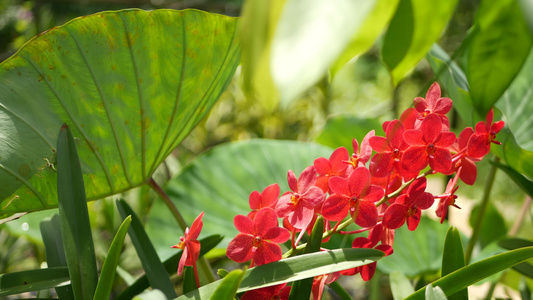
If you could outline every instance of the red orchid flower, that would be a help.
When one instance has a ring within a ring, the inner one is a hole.
[[[344,177],[346,172],[347,166],[345,162],[349,159],[349,154],[347,148],[341,147],[335,150],[330,157],[329,160],[322,157],[315,159],[314,164],[315,169],[318,174],[318,178],[316,180],[315,185],[321,188],[325,193],[329,191],[329,179],[334,176]]]
[[[292,171],[288,171],[288,180],[289,186],[292,192],[287,192],[282,195],[278,201],[275,209],[278,217],[283,218],[287,216],[289,222],[296,228],[303,229],[307,227],[313,218],[315,207],[321,205],[325,198],[325,194],[321,188],[315,186],[316,176],[316,171],[314,166],[308,166],[301,174],[298,180]]]
[[[443,132],[441,122],[438,116],[434,114],[429,114],[422,122],[420,130],[406,130],[403,135],[404,139],[410,146],[404,151],[402,164],[408,171],[419,171],[425,168],[429,164],[431,168],[437,172],[446,173],[451,167],[451,154],[448,148],[455,142],[456,138],[455,133],[447,131]]]
[[[452,106],[452,100],[449,98],[441,97],[441,90],[439,84],[436,82],[434,82],[427,91],[425,99],[421,97],[417,97],[413,100],[415,108],[419,114],[417,121],[415,123],[415,128],[419,128],[423,120],[430,114],[436,114],[440,118],[442,125],[445,129],[445,130],[449,130],[449,121],[445,114],[449,112]]]
[[[404,126],[399,120],[394,120],[388,123],[385,131],[386,135],[386,138],[379,136],[374,136],[369,139],[369,144],[376,153],[372,158],[369,168],[374,177],[388,177],[394,169],[404,177],[413,177],[417,175],[408,174],[400,163],[403,153],[409,146],[403,141]]]
[[[493,117],[494,113],[492,108],[487,114],[485,122],[481,121],[476,124],[475,128],[475,132],[468,141],[467,152],[469,156],[477,158],[481,158],[486,155],[490,151],[490,147],[491,143],[502,144],[496,140],[496,134],[503,128],[505,124],[502,120],[495,123],[493,123]]]
[[[450,175],[456,173],[463,182],[469,185],[473,185],[476,179],[477,175],[477,170],[475,162],[480,160],[480,158],[475,158],[468,156],[467,151],[467,147],[470,137],[474,134],[474,130],[470,127],[466,127],[460,134],[458,138],[454,144],[449,148],[453,151],[457,153],[453,156],[455,156],[452,160],[452,166],[450,170],[443,174]],[[461,171],[459,172],[459,168]]]
[[[277,183],[265,187],[261,194],[257,191],[252,192],[249,197],[249,204],[252,211],[248,215],[252,220],[255,215],[260,209],[265,207],[274,208],[279,196],[280,189]]]
[[[318,300],[322,299],[324,288],[326,284],[330,284],[338,279],[340,275],[340,272],[335,272],[333,273],[316,276],[313,279],[312,287],[312,291],[313,299]]]
[[[279,285],[271,286],[245,292],[240,299],[243,300],[286,300],[289,298],[291,287],[285,283]]]
[[[363,248],[376,249],[384,252],[386,257],[387,256],[393,253],[393,249],[390,245],[384,244],[377,245],[381,238],[383,233],[383,226],[380,223],[370,230],[368,238],[362,237],[355,238],[352,244],[352,248]],[[372,278],[375,272],[377,266],[377,262],[372,262],[372,263],[351,269],[339,272],[343,275],[349,276],[354,275],[360,273],[363,280],[368,281]]]
[[[332,221],[340,221],[346,217],[349,212],[356,224],[363,227],[373,227],[377,222],[378,216],[378,212],[374,203],[382,198],[384,194],[384,190],[380,187],[371,185],[371,176],[369,170],[365,167],[359,167],[352,172],[348,178],[333,177],[330,181],[330,188],[335,193],[328,197],[322,206],[322,214],[325,219]]]
[[[180,237],[180,243],[176,245],[170,247],[175,248],[182,249],[183,251],[181,258],[179,262],[177,274],[180,276],[185,266],[193,266],[197,284],[199,286],[198,274],[197,271],[196,262],[199,256],[201,244],[197,239],[200,233],[203,226],[202,218],[205,212],[202,212],[193,222],[189,230],[189,227],[187,227],[184,233],[185,237]]]
[[[226,255],[231,259],[240,263],[252,260],[251,265],[260,265],[280,260],[282,256],[281,248],[277,243],[284,243],[290,238],[290,234],[288,230],[278,226],[278,222],[276,214],[274,210],[270,208],[262,208],[256,214],[254,219],[241,215],[237,215],[234,219],[234,224],[240,233],[228,244]]]
[[[375,137],[375,130],[371,130],[363,139],[361,143],[360,148],[358,142],[355,138],[352,140],[352,144],[354,152],[346,163],[347,163],[352,167],[349,169],[349,173],[358,167],[363,166],[369,161],[372,155],[372,149],[369,142],[370,138]]]
[[[436,197],[440,199],[436,212],[436,214],[440,219],[441,225],[445,219],[447,215],[449,206],[453,206],[460,209],[460,207],[455,204],[457,197],[455,193],[459,187],[456,186],[457,182],[457,174],[455,178],[450,179],[448,183],[444,194]],[[459,173],[463,171],[459,170]]]
[[[396,229],[402,226],[406,222],[410,231],[414,231],[420,222],[421,210],[430,208],[434,201],[434,198],[432,194],[425,192],[427,181],[425,176],[414,181],[409,187],[407,193],[400,196],[395,200],[395,202],[388,207],[383,217],[383,225],[390,229]]]

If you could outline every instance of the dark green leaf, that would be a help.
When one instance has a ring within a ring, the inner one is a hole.
[[[211,297],[211,299],[219,299],[223,300],[225,299],[229,300],[233,300],[240,284],[245,274],[244,270],[237,269],[239,270],[234,270],[225,276],[218,288],[215,291]]]
[[[55,268],[39,269],[35,270],[16,272],[4,274],[0,275],[0,296],[3,296],[22,293],[32,291],[36,291],[65,285],[69,283],[69,270],[65,267],[57,267]]]
[[[48,267],[67,267],[67,264],[63,242],[61,236],[59,215],[55,214],[51,219],[41,221],[40,225],[40,229],[46,252],[46,258]],[[74,297],[72,290],[71,284],[55,288],[59,298],[62,299],[73,299]]]
[[[490,162],[495,165],[506,173],[525,193],[529,195],[529,197],[533,197],[533,182],[512,168],[506,165],[497,162],[491,161]]]
[[[311,253],[318,252],[320,249],[322,241],[322,237],[324,229],[324,220],[320,215],[316,221],[313,228],[310,236],[308,240],[305,248],[304,253]],[[290,293],[289,300],[308,300],[311,294],[312,286],[314,277],[304,279],[300,280],[293,283]]]
[[[498,245],[503,248],[511,250],[525,247],[529,247],[533,246],[533,242],[528,240],[517,238],[508,238],[510,239],[505,239],[498,242]],[[517,271],[525,276],[533,278],[533,265],[527,262],[525,262],[512,267]]]
[[[197,289],[198,287],[195,278],[194,271],[192,267],[186,267],[184,268],[183,277],[182,288],[184,294],[192,291]]]
[[[135,281],[135,282],[120,294],[117,296],[116,300],[130,299],[136,295],[140,294],[142,292],[150,286],[145,273]],[[201,257],[218,245],[222,241],[223,237],[219,235],[214,235],[206,237],[200,240],[201,245],[200,252],[200,257]],[[169,275],[177,272],[177,268],[182,254],[182,251],[179,251],[163,262],[165,269]]]
[[[514,0],[505,0],[493,1],[483,0],[480,4],[475,22],[478,29],[469,46],[468,53],[468,61],[466,73],[470,86],[470,91],[474,106],[483,117],[502,95],[520,70],[529,53],[531,45],[531,35],[526,24],[518,2]]]
[[[408,230],[405,225],[395,231],[394,248],[394,253],[381,260],[376,267],[381,271],[388,274],[395,271],[401,272],[407,276],[418,276],[427,273],[436,273],[441,267],[442,256],[447,228],[438,222],[422,216],[418,229],[413,232]]]
[[[383,60],[391,72],[393,82],[396,86],[405,76],[426,54],[439,37],[442,31],[454,12],[458,0],[445,1],[405,0],[400,0],[396,13],[392,19],[387,32],[385,35],[382,48],[382,56]]]
[[[335,249],[337,250],[324,251],[310,254],[306,254],[259,266],[247,270],[237,292],[241,292],[303,279],[323,274],[327,274],[338,271],[352,268],[373,262],[383,257],[384,253],[378,250],[370,249]],[[183,296],[177,299],[206,299],[211,296],[221,283],[221,279]]]
[[[134,245],[144,270],[152,288],[161,290],[167,298],[173,298],[177,296],[167,273],[145,231],[140,220],[137,216],[125,201],[122,199],[117,201],[117,205],[119,212],[123,219],[124,219],[131,215],[132,220],[130,228],[128,230],[129,235]]]
[[[452,295],[465,288],[491,275],[504,270],[533,257],[533,247],[527,247],[509,251],[469,265],[460,269],[437,280],[432,283],[433,286],[439,286],[447,296]],[[423,288],[406,298],[410,300],[415,299],[424,299],[425,288]]]
[[[533,134],[533,87],[531,83],[533,80],[533,51],[531,51],[528,58],[522,68],[520,72],[500,99],[496,104],[496,107],[499,108],[505,117],[506,125],[512,133],[518,145],[523,149],[529,151],[533,151],[533,141],[531,137]]]
[[[94,297],[95,300],[102,299],[109,299],[111,294],[112,289],[117,266],[119,262],[119,259],[126,234],[127,234],[131,220],[131,216],[127,216],[124,220],[116,234],[113,240],[103,265],[98,283]]]
[[[269,185],[278,182],[282,193],[289,190],[287,182],[287,170],[292,170],[298,175],[318,157],[329,157],[334,150],[315,144],[290,141],[270,140],[249,140],[251,141],[236,142],[218,146],[196,158],[189,166],[185,167],[179,175],[167,184],[166,191],[187,222],[192,222],[201,211],[205,212],[202,234],[220,234],[226,236],[220,247],[226,247],[230,240],[238,234],[232,219],[238,214],[246,215],[250,212],[249,203],[249,194],[255,190],[261,191]],[[175,244],[177,239],[176,232],[177,224],[162,201],[156,201],[151,209],[147,224],[147,231],[162,258],[169,257],[173,251],[168,246]]]
[[[352,300],[352,298],[350,294],[336,281],[333,281],[329,286],[336,294],[340,299],[345,300]]]
[[[59,133],[57,149],[57,188],[59,212],[62,239],[73,291],[75,299],[92,299],[97,285],[97,273],[95,253],[86,200],[84,184],[77,149],[74,138],[68,126],[63,125]]]
[[[441,276],[447,275],[465,266],[465,260],[464,256],[463,247],[460,234],[457,228],[452,226],[448,230],[446,237],[443,253]],[[468,299],[468,290],[464,289],[454,294],[449,296],[449,300],[453,300]],[[426,298],[427,300],[427,293]]]
[[[0,126],[5,140],[12,141],[0,143],[0,179],[3,187],[0,192],[0,217],[22,211],[35,211],[56,206],[56,177],[54,154],[58,128],[65,122],[70,125],[78,143],[78,148],[89,200],[102,198],[144,184],[158,166],[208,112],[229,82],[239,62],[239,50],[235,34],[237,22],[234,18],[192,10],[183,11],[165,10],[146,11],[132,9],[120,11],[105,12],[78,18],[40,34],[27,43],[14,55],[0,64],[0,92],[1,98]]]

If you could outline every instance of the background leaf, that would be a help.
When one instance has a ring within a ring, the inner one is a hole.
[[[152,174],[156,168],[211,108],[232,77],[239,60],[238,44],[235,39],[236,19],[192,10],[184,11],[162,10],[151,11],[125,10],[114,12],[105,12],[75,19],[62,26],[56,27],[36,37],[0,65],[0,126],[2,130],[0,137],[0,180],[3,184],[0,192],[0,217],[22,211],[34,211],[56,206],[56,173],[53,167],[57,129],[65,122],[70,125],[76,139],[89,200],[102,198],[143,184]]]
[[[403,273],[398,271],[395,271],[389,274],[389,280],[393,297],[394,300],[401,300],[413,293],[414,293],[414,289],[412,284],[409,280]]]
[[[32,291],[36,291],[49,288],[52,288],[65,285],[69,283],[69,273],[67,267],[59,267],[55,268],[50,268],[16,272],[9,273],[0,275],[0,296],[3,296],[22,293]]]
[[[181,173],[167,184],[166,191],[187,222],[192,222],[201,211],[205,211],[203,234],[220,234],[225,237],[220,246],[225,248],[231,239],[236,236],[238,232],[233,223],[234,216],[238,214],[247,215],[250,210],[249,205],[249,194],[255,190],[261,191],[270,184],[278,183],[282,193],[289,190],[287,182],[287,173],[290,168],[298,176],[305,167],[313,164],[313,160],[321,156],[329,158],[333,150],[329,148],[315,144],[290,141],[266,140],[251,140],[242,142],[236,142],[218,146],[199,156],[189,165],[184,168]],[[177,224],[162,201],[156,201],[152,208],[145,228],[162,258],[168,257],[173,252],[168,246],[176,243],[176,232]]]
[[[219,299],[224,300],[222,299],[233,300],[238,288],[245,274],[244,270],[237,269],[239,270],[234,270],[225,276],[222,282],[216,290],[211,297],[211,299]]]
[[[529,53],[531,45],[531,35],[526,24],[518,2],[514,0],[493,1],[483,0],[480,4],[475,22],[478,29],[468,48],[468,61],[466,73],[470,86],[470,91],[474,106],[483,117],[501,96],[520,70]]]
[[[244,292],[250,290],[299,280],[324,274],[328,274],[333,272],[352,268],[372,262],[381,258],[385,253],[374,249],[361,249],[339,249],[301,255],[255,267],[246,271],[238,292]],[[198,289],[177,299],[205,299],[209,298],[223,280],[219,280]]]
[[[425,298],[427,300],[446,300],[448,299],[440,287],[436,286],[436,287],[429,285],[426,287]]]
[[[365,118],[361,118],[345,115],[338,115],[328,119],[324,127],[314,140],[319,143],[335,149],[339,147],[344,146],[351,153],[353,153],[352,139],[355,137],[360,145],[366,134],[372,130],[376,130],[376,135],[384,135],[381,124],[377,119]]]
[[[328,68],[342,52],[355,34],[361,28],[367,15],[378,2],[374,0],[364,1],[339,0],[334,2],[317,0],[287,0],[280,17],[274,38],[272,42],[272,48],[270,64],[273,80],[280,93],[282,104],[286,105],[298,95],[325,76]]]
[[[391,72],[393,84],[397,85],[405,76],[424,56],[430,49],[433,44],[439,37],[443,29],[451,17],[458,1],[456,0],[432,2],[423,0],[400,0],[397,10],[392,19],[384,38],[381,52],[383,60]]]

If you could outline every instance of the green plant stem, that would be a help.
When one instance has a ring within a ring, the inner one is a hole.
[[[155,181],[153,178],[149,178],[148,184],[163,200],[167,207],[170,211],[181,228],[184,232],[188,226],[182,215],[166,193]],[[203,256],[198,259],[197,263],[199,267],[208,283],[214,282],[215,280],[212,270],[207,260]]]
[[[474,224],[473,229],[472,235],[469,241],[465,254],[465,264],[468,265],[470,261],[473,251],[478,239],[486,210],[488,206],[490,193],[493,185],[497,169],[496,165],[493,164],[490,169],[484,189],[480,206],[479,205],[477,216]],[[499,162],[499,158],[495,157],[493,162]]]

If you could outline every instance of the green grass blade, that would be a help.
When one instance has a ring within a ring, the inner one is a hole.
[[[57,149],[57,181],[58,201],[61,229],[61,233],[72,286],[75,299],[92,299],[97,285],[97,272],[94,248],[86,200],[84,184],[78,155],[74,138],[68,126],[64,124],[59,133]]]
[[[503,248],[510,250],[520,248],[533,246],[533,242],[528,240],[517,238],[510,238],[508,239],[502,240],[498,242],[498,245]],[[514,266],[513,269],[525,276],[533,278],[533,265],[527,262],[523,262]]]
[[[433,286],[438,286],[444,291],[447,296],[452,295],[469,286],[491,275],[504,270],[533,257],[533,247],[526,247],[502,253],[480,261],[469,265],[447,275],[432,283]],[[406,298],[407,299],[424,299],[425,287]]]
[[[131,225],[128,232],[134,245],[147,277],[152,288],[161,290],[167,298],[173,298],[177,296],[168,275],[143,227],[140,220],[127,203],[122,199],[117,201],[117,206],[120,214],[124,219],[130,215],[132,219]]]
[[[149,287],[149,283],[146,274],[140,277],[129,287],[117,296],[116,300],[121,300],[130,299],[136,295],[140,294],[143,291]],[[222,240],[224,236],[218,235],[212,235],[207,237],[200,240],[201,246],[200,257],[218,245]],[[176,273],[178,264],[182,254],[181,250],[174,255],[167,259],[163,264],[168,274]]]
[[[312,290],[312,286],[314,277],[310,277],[294,282],[291,289],[289,300],[305,300],[309,299]],[[324,225],[324,221],[322,217],[318,217],[312,231],[308,241],[305,248],[304,253],[310,253],[319,252],[321,244]]]
[[[69,283],[69,273],[67,267],[58,267],[54,268],[40,269],[18,272],[4,274],[0,275],[0,297],[9,295],[58,287]]]
[[[61,238],[60,225],[59,215],[55,214],[51,219],[44,220],[40,222],[40,230],[45,248],[47,263],[48,267],[67,267],[67,265],[63,243]],[[59,298],[62,299],[73,299],[74,297],[72,290],[72,285],[68,285],[55,288]]]
[[[103,265],[102,269],[94,297],[95,300],[102,299],[109,299],[111,292],[116,270],[124,241],[126,235],[131,221],[131,216],[128,216],[123,222],[113,240]]]
[[[240,284],[244,276],[245,272],[239,269],[238,270],[234,270],[225,276],[223,280],[221,285],[216,289],[211,298],[212,299],[229,300],[233,300]]]
[[[323,251],[316,253],[306,254],[259,266],[247,270],[239,288],[238,293],[246,291],[299,280],[320,275],[353,268],[376,261],[382,258],[384,253],[378,250],[372,249],[335,249],[337,250]],[[179,299],[207,299],[211,297],[222,281],[218,280],[199,289],[178,298]]]
[[[447,275],[465,266],[465,260],[464,256],[463,247],[460,234],[457,228],[452,226],[448,230],[446,237],[443,254],[441,274],[443,276]],[[454,300],[468,299],[468,291],[466,288],[450,296],[447,299]]]

